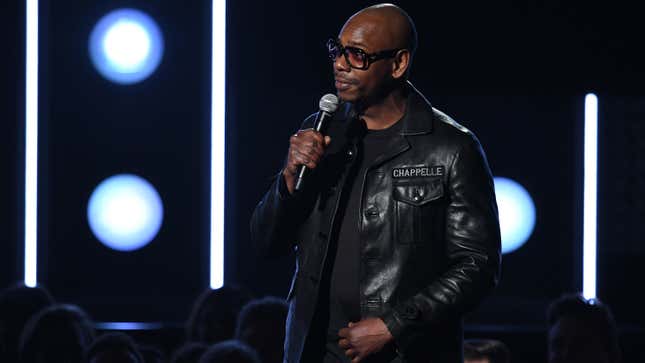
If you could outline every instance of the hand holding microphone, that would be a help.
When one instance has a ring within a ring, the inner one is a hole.
[[[338,98],[332,94],[327,94],[320,99],[319,106],[320,109],[316,117],[313,128],[299,131],[290,138],[290,146],[288,154],[287,163],[283,173],[288,190],[292,194],[301,190],[305,182],[308,170],[315,169],[320,161],[325,149],[331,141],[330,137],[323,134],[326,124],[332,117],[338,106]]]

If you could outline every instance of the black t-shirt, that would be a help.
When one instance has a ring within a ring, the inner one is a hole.
[[[331,239],[322,279],[319,303],[315,319],[320,319],[317,323],[326,325],[327,336],[324,362],[349,361],[342,350],[338,346],[338,331],[347,326],[349,322],[356,322],[361,320],[360,304],[360,282],[359,278],[361,258],[360,220],[362,191],[363,180],[368,169],[379,155],[383,154],[388,141],[401,131],[402,122],[398,122],[388,128],[381,130],[364,130],[356,141],[356,147],[355,160],[347,175],[341,197],[334,238]],[[321,325],[311,329],[324,329]]]

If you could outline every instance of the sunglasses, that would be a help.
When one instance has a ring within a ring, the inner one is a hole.
[[[338,39],[331,38],[326,43],[329,55],[330,58],[334,61],[342,54],[347,62],[353,69],[366,70],[369,68],[370,64],[378,60],[383,59],[393,58],[402,48],[388,50],[372,53],[367,53],[363,50],[359,48],[350,46],[343,46]]]

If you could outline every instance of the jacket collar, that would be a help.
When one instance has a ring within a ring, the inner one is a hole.
[[[408,101],[405,114],[402,120],[403,124],[401,131],[401,135],[418,135],[431,133],[433,129],[433,113],[431,103],[407,80],[407,87],[409,92],[408,97]]]
[[[433,131],[433,114],[432,107],[429,101],[411,84],[408,80],[406,86],[408,93],[406,112],[400,122],[403,123],[400,134],[404,136],[427,134]],[[341,104],[339,112],[336,113],[335,119],[345,121],[350,121],[356,118],[357,114],[353,104],[346,102]]]

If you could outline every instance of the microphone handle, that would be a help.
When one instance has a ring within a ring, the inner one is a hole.
[[[332,114],[322,110],[319,110],[314,125],[314,130],[321,133],[328,119],[332,118]],[[309,171],[309,170],[305,165],[301,165],[298,174],[295,185],[295,192],[300,192],[303,188],[304,180]]]

